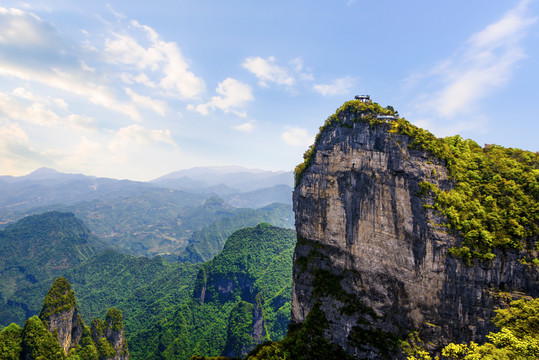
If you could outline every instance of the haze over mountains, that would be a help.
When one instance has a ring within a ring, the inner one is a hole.
[[[172,173],[150,182],[140,182],[61,173],[53,169],[41,168],[25,176],[18,177],[0,176],[0,228],[29,215],[52,211],[72,212],[86,224],[92,233],[103,239],[109,247],[128,254],[150,256],[161,255],[175,261],[180,256],[185,260],[196,262],[208,260],[220,251],[227,237],[235,230],[265,221],[277,226],[290,228],[294,225],[291,204],[291,191],[292,173],[257,170],[229,166],[225,167],[195,168]],[[185,248],[190,251],[183,255]]]
[[[95,199],[112,195],[124,196],[152,188],[163,188],[181,190],[186,192],[203,194],[227,195],[232,199],[241,194],[256,191],[259,197],[265,192],[279,192],[279,196],[286,193],[291,194],[293,179],[292,172],[277,172],[260,170],[231,166],[223,167],[201,167],[178,171],[165,175],[149,182],[143,182],[96,177],[79,174],[72,174],[62,173],[50,168],[40,168],[27,175],[18,177],[8,176],[0,176],[0,206],[2,210],[17,211],[39,206],[45,206],[57,203],[67,205],[77,202]],[[272,201],[271,196],[265,201],[255,201],[255,207],[260,207],[268,204]],[[291,203],[291,196],[281,197],[280,199]],[[243,199],[249,197],[244,195]]]

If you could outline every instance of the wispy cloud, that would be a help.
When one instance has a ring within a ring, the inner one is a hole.
[[[53,127],[58,126],[65,127],[69,127],[81,130],[93,130],[95,126],[95,120],[89,117],[71,113],[66,113],[67,106],[62,99],[54,98],[48,98],[36,95],[26,89],[20,88],[16,88],[11,94],[7,93],[0,93],[0,119],[6,119],[10,121],[21,121],[42,126]],[[52,107],[46,106],[51,105]]]
[[[289,61],[288,65],[278,65],[275,57],[271,56],[265,59],[261,57],[252,57],[246,58],[241,66],[257,77],[259,81],[258,84],[262,87],[268,87],[272,84],[283,86],[290,88],[297,84],[298,80],[305,81],[312,81],[313,77],[311,73],[305,70],[302,58],[295,58]]]
[[[254,123],[250,122],[246,122],[232,127],[234,129],[243,132],[250,133],[254,131],[255,127]]]
[[[210,110],[219,109],[226,113],[233,113],[241,117],[245,117],[246,113],[243,109],[247,104],[253,100],[252,89],[249,85],[232,78],[227,78],[219,84],[216,89],[217,96],[213,96],[207,103],[196,105],[198,106],[192,105],[188,106],[189,110],[196,111],[206,116]]]
[[[88,72],[81,68],[82,63],[77,54],[79,50],[83,53],[82,49],[74,49],[66,45],[68,42],[63,40],[53,25],[42,20],[37,15],[16,9],[6,9],[0,7],[0,50],[3,55],[0,61],[0,76],[15,78],[26,81],[39,83],[72,94],[84,97],[95,104],[126,115],[134,119],[139,119],[139,114],[135,107],[130,104],[123,103],[116,98],[114,91],[103,82],[99,82],[100,76]],[[87,71],[87,65],[83,66]]]
[[[137,75],[125,76],[121,79],[133,79],[140,83],[148,83],[151,77],[158,77],[157,83],[159,87],[182,99],[192,99],[198,97],[205,87],[204,81],[189,70],[189,66],[179,47],[176,43],[162,40],[155,30],[147,25],[143,25],[134,20],[130,22],[131,27],[142,32],[143,36],[140,40],[127,32],[121,33],[112,33],[110,38],[105,39],[105,50],[108,62],[114,64],[132,65],[137,71],[148,71],[149,73],[142,72]],[[143,46],[142,41],[149,42],[148,46]]]
[[[112,152],[128,148],[131,146],[138,146],[153,143],[159,143],[159,142],[171,145],[175,147],[178,146],[172,138],[169,130],[152,129],[148,129],[138,124],[134,124],[120,129],[115,133],[114,137],[108,146],[108,147]]]
[[[47,158],[32,148],[30,139],[26,133],[21,127],[14,123],[10,123],[0,127],[0,171],[17,176],[26,174],[29,170],[34,170],[39,164],[43,164],[47,162]]]
[[[276,61],[274,57],[270,57],[266,59],[259,57],[249,57],[243,62],[242,66],[250,72],[254,74],[259,80],[259,85],[263,87],[268,87],[268,81],[280,85],[292,86],[295,82],[295,78],[290,75],[286,68],[275,64]]]
[[[285,131],[283,132],[281,136],[285,143],[292,146],[299,147],[306,147],[310,145],[314,142],[314,136],[310,135],[307,130],[302,128],[296,127],[290,127]]]
[[[125,88],[126,93],[132,100],[136,104],[141,107],[149,109],[163,116],[164,116],[167,108],[166,102],[160,100],[152,99],[151,97],[138,94],[130,88]]]
[[[419,104],[418,109],[420,114],[430,114],[448,119],[477,110],[480,101],[486,97],[496,89],[500,89],[510,81],[513,72],[519,61],[523,60],[527,56],[521,42],[538,19],[527,14],[528,0],[523,0],[515,7],[502,16],[500,20],[487,26],[482,30],[472,35],[459,50],[423,75],[415,75],[411,77],[417,82],[416,86],[433,87],[430,92],[422,95]],[[454,128],[453,124],[448,124]]]
[[[349,94],[351,90],[355,83],[355,79],[348,77],[336,79],[330,83],[326,84],[317,84],[313,85],[313,89],[324,96],[329,96],[342,95]]]

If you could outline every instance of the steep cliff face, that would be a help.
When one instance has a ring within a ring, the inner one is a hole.
[[[104,322],[99,319],[94,319],[91,330],[92,338],[96,345],[100,353],[100,360],[129,360],[129,353],[123,325],[123,317],[121,313],[118,309],[112,308],[108,310],[108,311]]]
[[[39,316],[47,328],[49,332],[55,334],[58,341],[63,349],[66,356],[70,350],[80,342],[84,325],[78,311],[74,293],[68,282],[65,278],[57,278],[51,287],[45,298],[43,306]]]
[[[398,353],[397,340],[404,339],[415,330],[432,351],[451,341],[481,340],[493,327],[489,320],[493,314],[493,309],[501,303],[501,292],[524,292],[532,296],[539,296],[539,270],[518,261],[522,256],[518,250],[495,251],[496,256],[492,262],[474,262],[470,265],[448,254],[448,248],[462,243],[459,234],[447,232],[445,218],[423,205],[432,203],[432,198],[420,196],[422,182],[427,181],[446,191],[454,185],[443,162],[426,151],[410,149],[413,138],[390,131],[390,123],[371,124],[358,118],[362,114],[342,112],[339,121],[325,127],[320,133],[310,159],[297,184],[293,197],[298,239],[294,257],[294,280],[292,300],[292,325],[304,322],[313,307],[320,308],[326,316],[325,337],[356,357],[369,358],[393,357]]]
[[[267,223],[260,223],[255,227],[238,230],[228,238],[223,251],[212,260],[205,263],[200,269],[192,297],[200,301],[200,305],[197,316],[203,317],[211,311],[216,311],[221,316],[226,315],[226,337],[223,348],[218,350],[221,355],[237,358],[245,355],[259,343],[272,338],[277,339],[283,337],[289,322],[292,258],[296,238],[294,230],[275,227]]]

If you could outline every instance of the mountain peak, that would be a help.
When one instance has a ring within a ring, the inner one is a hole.
[[[62,174],[63,173],[61,173],[54,169],[45,167],[41,167],[28,174],[23,177],[27,178],[36,179],[40,179],[55,178]]]

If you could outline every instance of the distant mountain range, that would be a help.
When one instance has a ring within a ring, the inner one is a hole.
[[[200,167],[170,173],[149,182],[142,182],[63,173],[47,168],[41,168],[27,175],[18,177],[8,176],[0,176],[0,226],[7,221],[17,219],[34,212],[29,210],[58,204],[67,205],[99,199],[118,197],[130,197],[145,191],[157,188],[174,189],[205,196],[218,195],[233,206],[259,208],[275,202],[291,204],[291,197],[293,177],[292,172],[276,172],[228,166],[226,167]]]
[[[269,188],[278,185],[287,185],[292,187],[293,183],[293,173],[282,171],[268,171],[256,169],[250,169],[234,166],[224,166],[220,167],[199,167],[173,172],[158,178],[151,181],[152,184],[181,190],[194,189],[213,189],[217,191],[226,191],[226,187],[231,192],[246,192],[264,188]]]
[[[276,172],[233,167],[200,167],[171,173],[151,182],[141,182],[62,173],[50,168],[41,168],[27,175],[18,177],[0,176],[0,229],[26,216],[52,211],[72,212],[88,226],[89,230],[103,240],[107,246],[124,253],[139,256],[164,256],[169,260],[175,261],[179,257],[185,261],[198,262],[210,259],[221,250],[227,236],[236,230],[246,226],[253,226],[263,221],[282,227],[293,228],[294,220],[291,205],[291,172]]]

